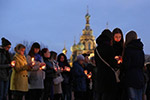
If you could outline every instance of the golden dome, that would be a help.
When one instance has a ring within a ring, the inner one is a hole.
[[[75,43],[71,48],[72,53],[73,52],[77,50],[77,45]]]
[[[80,41],[77,46],[77,49],[80,50],[84,50],[84,46]]]

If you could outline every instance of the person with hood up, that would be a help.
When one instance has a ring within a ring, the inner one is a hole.
[[[124,76],[123,80],[122,80],[126,89],[127,89],[128,97],[128,99],[126,100],[142,100],[142,96],[144,85],[145,83],[143,70],[144,66],[145,58],[143,48],[143,44],[140,39],[137,39],[137,35],[135,31],[131,31],[126,34],[125,48],[123,56],[123,70],[122,70],[124,74],[123,74]]]
[[[114,70],[116,70],[117,66],[117,63],[115,59],[115,55],[112,45],[112,34],[110,30],[107,29],[106,28],[96,40],[97,46],[95,50],[95,58],[97,69],[97,80],[99,99],[97,100],[116,100],[117,96],[117,81]]]
[[[2,46],[0,48],[0,100],[6,100],[7,96],[8,89],[9,85],[9,80],[10,72],[9,72],[11,68],[11,61],[9,51],[10,47],[11,49],[11,44],[7,39],[3,38],[1,39],[2,41]]]

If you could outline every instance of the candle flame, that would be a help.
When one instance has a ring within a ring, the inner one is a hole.
[[[93,76],[89,74],[87,75],[88,79],[89,79]]]
[[[46,68],[45,64],[44,66],[40,67],[40,70],[42,70]]]
[[[33,58],[32,56],[31,61],[34,62],[34,57]]]
[[[84,72],[87,76],[87,72],[88,73],[86,69]]]
[[[11,63],[11,67],[12,65],[14,68],[15,64],[15,61],[12,61]]]
[[[70,72],[70,68],[68,67],[66,67],[66,71]]]

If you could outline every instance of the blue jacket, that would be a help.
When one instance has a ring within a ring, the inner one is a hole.
[[[78,91],[82,92],[86,91],[86,75],[84,74],[84,70],[82,66],[83,65],[80,65],[77,61],[73,63],[73,68],[72,66],[71,72],[73,80],[73,87],[74,91]]]
[[[123,80],[123,84],[124,83],[126,87],[131,87],[135,88],[140,89],[144,87],[144,75],[143,70],[145,58],[144,59],[143,45],[141,41],[139,40],[141,39],[136,39],[138,40],[134,40],[127,44],[127,46],[126,46],[123,58],[123,64],[122,69],[123,67],[122,71],[124,76]]]

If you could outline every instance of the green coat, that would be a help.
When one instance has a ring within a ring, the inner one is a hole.
[[[16,53],[13,59],[16,63],[14,68],[13,69],[11,77],[10,90],[17,91],[27,92],[28,90],[28,72],[27,71],[29,68],[27,65],[26,57],[21,55],[17,53]]]

